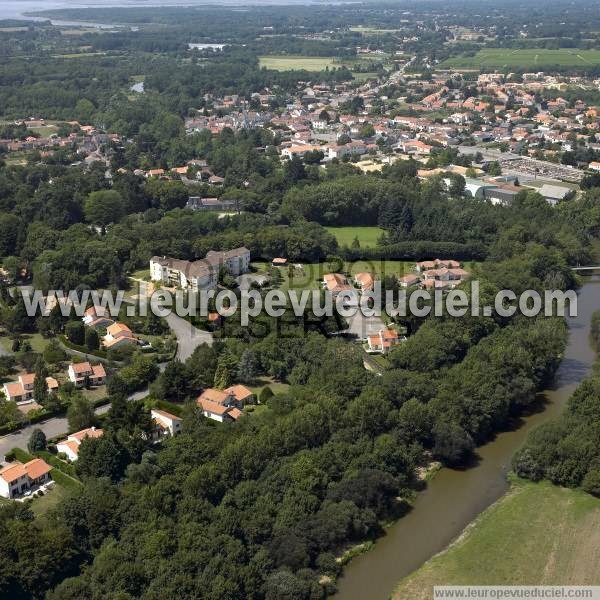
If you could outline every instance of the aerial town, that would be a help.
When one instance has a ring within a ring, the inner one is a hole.
[[[310,2],[301,1],[230,3],[170,0],[162,5],[133,2],[43,0],[0,3],[0,535],[0,599],[91,600],[430,600],[434,598],[600,598],[600,16],[596,0],[505,0]]]

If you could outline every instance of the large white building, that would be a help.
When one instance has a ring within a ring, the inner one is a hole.
[[[214,251],[208,252],[205,258],[195,261],[180,260],[175,258],[154,256],[150,260],[150,272],[152,281],[157,281],[171,287],[189,288],[193,290],[212,289],[216,287],[220,269],[224,268],[235,276],[241,275],[249,270],[250,260],[250,252],[245,246],[231,250],[222,252]]]

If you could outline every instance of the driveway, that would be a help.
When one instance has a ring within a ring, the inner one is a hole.
[[[358,310],[354,316],[346,318],[349,326],[346,332],[353,334],[360,340],[365,340],[367,336],[375,334],[385,327],[385,325],[381,317],[373,316],[368,317],[364,316],[360,310]]]
[[[213,337],[212,333],[195,328],[189,322],[173,313],[165,318],[169,326],[177,338],[178,344],[178,348],[176,358],[182,362],[188,359],[192,354],[196,347],[202,344],[213,345]]]

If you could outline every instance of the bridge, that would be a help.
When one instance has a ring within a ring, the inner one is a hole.
[[[589,271],[600,270],[600,265],[598,266],[586,266],[572,267],[571,270],[574,271]]]

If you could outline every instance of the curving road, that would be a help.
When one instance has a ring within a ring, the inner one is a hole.
[[[4,462],[4,455],[13,448],[17,447],[26,450],[28,441],[34,428],[42,429],[48,439],[68,432],[68,422],[66,417],[54,417],[33,425],[29,425],[17,431],[0,437],[0,461]],[[171,314],[166,319],[167,323],[177,338],[178,346],[176,358],[182,362],[188,359],[196,348],[202,344],[213,345],[213,337],[211,333],[197,329],[188,322],[175,314]],[[128,400],[141,400],[149,394],[147,388],[129,395]],[[100,415],[105,413],[111,408],[109,404],[96,408],[95,413]],[[0,344],[0,354],[11,354],[3,350]],[[167,363],[161,363],[160,367],[163,371]]]

